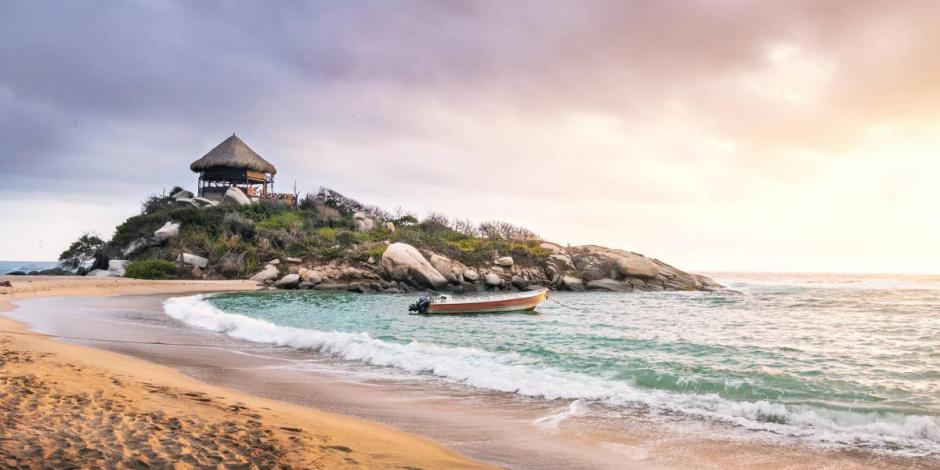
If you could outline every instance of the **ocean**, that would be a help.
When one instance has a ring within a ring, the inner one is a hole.
[[[20,271],[27,273],[31,271],[37,271],[56,267],[60,264],[55,261],[0,261],[0,276],[11,272]]]
[[[564,400],[570,412],[551,419],[594,413],[631,415],[710,426],[739,438],[752,436],[823,447],[910,456],[940,456],[940,276],[713,273],[714,278],[730,288],[722,292],[551,293],[551,299],[533,313],[436,317],[407,315],[407,307],[417,295],[379,295],[301,291],[202,295],[171,298],[164,304],[166,314],[191,326],[221,332],[235,338],[297,349],[299,353],[332,358],[339,369],[348,364],[413,380],[447,384],[488,393],[499,392],[525,400]]]

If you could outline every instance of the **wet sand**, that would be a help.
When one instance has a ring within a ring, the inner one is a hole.
[[[193,380],[175,370],[116,353],[24,334],[23,324],[4,317],[0,320],[0,392],[0,468],[152,468],[487,468],[427,440],[363,420],[258,397]],[[251,283],[187,282],[156,283],[127,280],[92,280],[61,278],[0,277],[13,282],[13,288],[0,288],[0,310],[7,314],[26,298],[59,293],[76,296],[255,289]],[[74,312],[69,303],[93,299],[89,297],[68,297],[57,308],[64,312]],[[115,297],[96,298],[105,305]]]
[[[647,419],[640,410],[635,416],[586,419],[575,412],[568,416],[569,402],[521,399],[511,394],[485,393],[465,387],[408,380],[380,374],[346,374],[337,362],[305,352],[238,341],[219,334],[192,329],[161,313],[166,294],[94,298],[57,297],[20,301],[12,317],[28,321],[33,329],[54,334],[109,339],[219,345],[213,348],[102,342],[81,343],[162,364],[204,382],[256,396],[384,423],[403,431],[428,437],[457,452],[490,464],[514,468],[928,468],[938,466],[937,460],[884,457],[863,452],[829,451],[771,442],[727,439],[725,431],[718,433],[704,424],[695,427],[683,422],[672,425]],[[328,462],[326,468],[357,465],[345,460]],[[206,398],[175,394],[189,400]]]

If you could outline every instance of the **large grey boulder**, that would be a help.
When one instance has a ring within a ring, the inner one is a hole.
[[[276,278],[279,274],[277,267],[271,264],[267,264],[264,269],[256,274],[250,278],[251,281],[264,282],[272,280]]]
[[[399,242],[388,245],[382,256],[380,264],[390,277],[398,281],[408,282],[421,287],[428,287],[436,289],[441,289],[447,285],[447,281],[424,257],[417,249],[410,245]]]
[[[651,278],[655,277],[660,273],[660,269],[656,263],[644,257],[637,256],[629,258],[619,257],[615,259],[618,272],[625,277],[630,277]]]
[[[125,257],[129,257],[133,254],[145,248],[159,245],[160,244],[151,238],[138,238],[130,243],[123,251],[122,254]]]
[[[455,269],[454,262],[448,258],[437,254],[432,254],[430,257],[430,263],[447,281],[455,284],[460,282],[459,271]]]
[[[191,200],[201,207],[209,207],[218,205],[220,201],[215,201],[202,197],[193,197]]]
[[[180,199],[176,199],[176,203],[182,205],[187,205],[198,208],[201,207],[197,202],[190,198],[178,198]]]
[[[585,290],[583,281],[579,278],[571,276],[562,276],[562,285],[569,290],[574,291],[583,291]]]
[[[356,212],[353,216],[353,220],[356,231],[365,232],[373,230],[375,227],[375,221],[366,214],[362,212]]]
[[[496,264],[503,267],[509,267],[513,266],[514,262],[513,258],[510,256],[504,256],[499,258],[495,261],[495,265]]]
[[[492,287],[498,287],[502,285],[503,281],[501,277],[494,273],[487,273],[484,277],[484,281],[487,286]]]
[[[520,276],[512,276],[511,281],[512,285],[521,290],[523,290],[528,287],[530,281]]]
[[[387,231],[391,232],[395,232],[396,228],[393,222],[387,221],[385,222],[384,223],[384,227]]]
[[[469,268],[462,273],[463,275],[463,279],[467,282],[476,282],[479,278],[480,277],[478,272]]]
[[[183,264],[194,266],[204,270],[208,264],[208,259],[203,257],[187,253],[183,253],[181,256]]]
[[[227,204],[243,206],[250,205],[252,201],[239,188],[233,186],[228,188],[223,197],[220,203],[223,204]]]
[[[300,276],[297,274],[287,274],[274,283],[275,287],[283,289],[294,289],[300,284],[301,280]]]
[[[127,267],[130,263],[128,260],[109,260],[108,265],[108,271],[112,272],[116,276],[121,277],[125,275],[125,271]]]
[[[177,238],[179,234],[180,224],[172,221],[167,221],[163,226],[155,231],[153,236],[154,242],[163,243],[173,238]]]
[[[187,199],[191,199],[195,196],[194,195],[191,191],[186,190],[182,190],[176,193],[175,193],[171,196],[174,200]]]

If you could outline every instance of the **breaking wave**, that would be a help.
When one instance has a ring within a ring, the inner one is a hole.
[[[349,333],[282,326],[263,320],[222,311],[207,301],[205,295],[169,298],[163,306],[169,316],[192,326],[226,334],[231,337],[253,342],[309,350],[341,359],[370,365],[391,367],[414,374],[429,374],[449,381],[483,389],[551,400],[556,399],[579,400],[564,416],[580,412],[581,403],[590,402],[613,407],[647,408],[656,412],[676,413],[796,438],[806,442],[829,446],[848,446],[915,456],[940,454],[940,424],[937,417],[896,413],[837,410],[817,406],[784,404],[768,401],[733,401],[711,394],[691,394],[641,388],[628,382],[563,370],[540,364],[538,360],[518,353],[494,353],[469,347],[448,347],[416,341],[401,343],[380,340],[365,333]]]

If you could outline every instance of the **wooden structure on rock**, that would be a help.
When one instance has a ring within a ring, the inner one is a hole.
[[[292,194],[279,194],[273,192],[273,178],[277,171],[274,165],[264,159],[234,134],[218,145],[201,158],[192,163],[190,167],[193,172],[199,173],[198,186],[198,196],[219,201],[230,187],[237,187],[253,200],[274,199],[284,201],[291,205],[296,204],[296,196]]]

